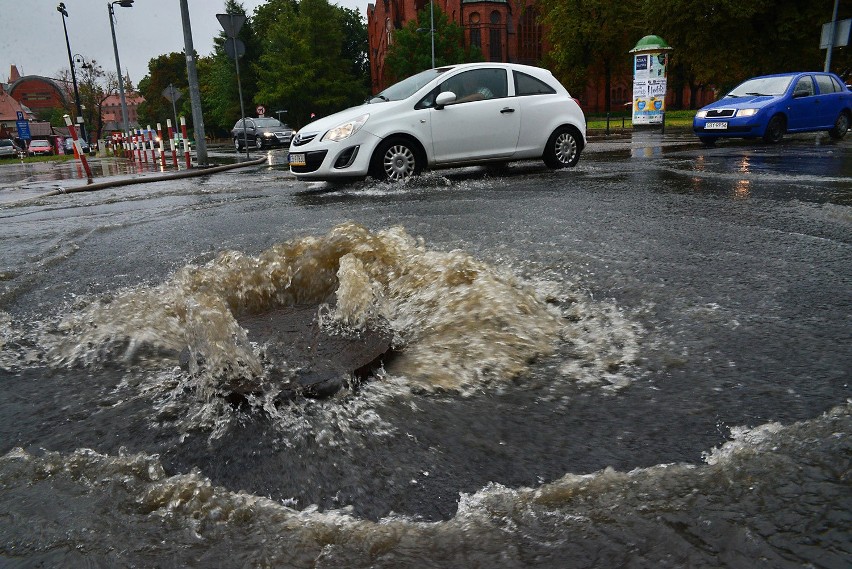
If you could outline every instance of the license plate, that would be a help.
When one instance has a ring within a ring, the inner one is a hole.
[[[723,121],[721,122],[707,122],[705,125],[705,130],[726,130],[728,127],[728,123]]]
[[[305,158],[305,154],[301,153],[295,154],[289,154],[288,161],[291,166],[306,166]]]

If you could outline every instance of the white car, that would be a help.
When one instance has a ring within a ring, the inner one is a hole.
[[[586,122],[582,110],[564,87],[545,69],[517,64],[475,63],[436,68],[422,72],[389,87],[363,104],[312,122],[299,130],[292,141],[289,156],[290,170],[298,179],[319,180],[371,177],[382,180],[402,180],[419,173],[424,169],[541,158],[551,169],[576,165],[585,144]]]

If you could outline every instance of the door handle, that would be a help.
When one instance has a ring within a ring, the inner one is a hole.
[[[500,112],[501,114],[512,113],[516,110],[515,109],[507,107],[505,108],[503,108]]]

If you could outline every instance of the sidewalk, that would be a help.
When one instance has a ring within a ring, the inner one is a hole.
[[[162,168],[161,163],[142,163],[124,158],[108,157],[91,157],[88,161],[93,177],[88,181],[80,160],[56,160],[40,162],[25,162],[18,160],[0,160],[0,205],[45,196],[84,191],[91,191],[113,187],[206,175],[212,173],[237,168],[260,165],[269,161],[269,157],[255,153],[248,162],[244,156],[214,152],[211,157],[214,164],[210,166],[186,169],[182,161],[176,170],[172,161],[168,160],[166,168]]]

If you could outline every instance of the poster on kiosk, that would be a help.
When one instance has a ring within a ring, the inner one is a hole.
[[[634,125],[661,125],[663,121],[667,83],[668,52],[672,49],[666,42],[657,36],[646,36],[639,41],[633,51],[633,74],[632,121]]]

